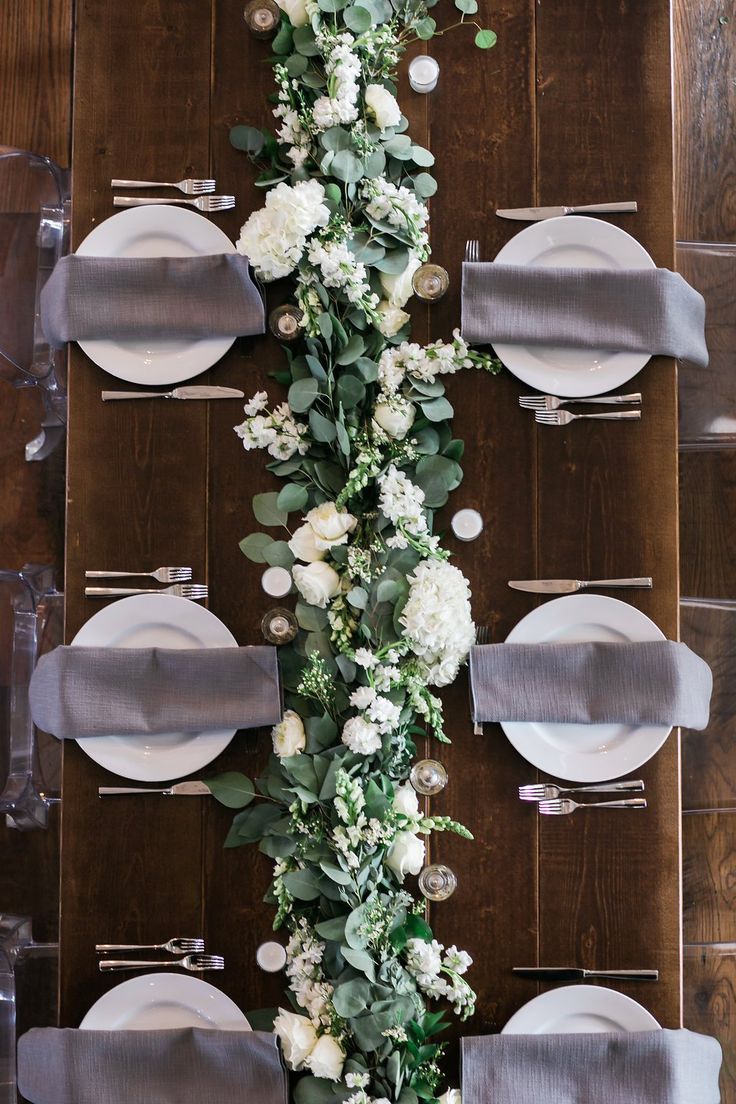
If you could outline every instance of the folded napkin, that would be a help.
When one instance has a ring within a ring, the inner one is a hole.
[[[721,1063],[721,1047],[715,1039],[686,1030],[661,1030],[615,1034],[503,1035],[461,1039],[462,1069],[462,1104],[639,1104],[718,1104],[720,1097],[718,1080]]]
[[[31,711],[36,726],[62,739],[109,735],[147,735],[170,732],[197,732],[259,727],[280,721],[281,700],[276,647],[269,646],[173,650],[154,648],[107,648],[60,646],[41,658],[32,676],[29,691]]]
[[[707,726],[713,679],[709,665],[685,645],[670,640],[628,643],[515,644],[507,643],[472,647],[469,658],[472,718],[476,722],[504,721],[577,723],[582,724],[607,723],[680,725],[699,730]]]
[[[206,1100],[222,1104],[287,1104],[287,1077],[274,1034],[195,1028],[164,1030],[93,1031],[72,1029],[34,1028],[21,1037],[18,1044],[18,1088],[32,1104],[203,1104]]]
[[[206,256],[147,258],[104,258],[72,254],[60,259],[41,293],[41,321],[43,332],[50,345],[58,347],[71,340],[108,339],[127,341],[166,338],[195,339],[263,333],[265,328],[264,304],[260,293],[250,277],[247,257],[239,254],[219,254]]]
[[[462,270],[462,335],[466,342],[561,346],[661,354],[687,359],[704,368],[709,362],[704,333],[705,301],[680,275],[665,269],[611,271],[592,269],[526,267],[491,263],[464,263]]]

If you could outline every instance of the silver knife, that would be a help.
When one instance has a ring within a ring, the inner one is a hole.
[[[573,968],[549,967],[514,967],[513,972],[518,975],[539,980],[556,981],[568,981],[592,978],[627,981],[659,981],[659,971],[650,969],[602,971]]]
[[[97,790],[99,796],[141,793],[147,793],[169,795],[210,795],[211,791],[208,785],[202,781],[186,781],[161,789],[121,787],[101,787]]]
[[[652,577],[593,580],[580,580],[549,579],[545,580],[512,580],[508,582],[509,587],[518,590],[532,593],[549,594],[568,594],[592,588],[651,588],[653,584]]]
[[[167,392],[156,392],[102,391],[102,401],[160,398],[185,400],[200,399],[244,398],[244,393],[241,389],[218,386],[195,385],[179,387]]]
[[[496,209],[496,215],[503,218],[526,221],[539,221],[571,214],[597,214],[635,212],[639,209],[636,201],[625,201],[621,202],[607,203],[578,206],[562,206],[532,207],[513,209]]]

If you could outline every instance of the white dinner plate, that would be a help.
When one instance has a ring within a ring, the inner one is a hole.
[[[161,972],[142,975],[125,981],[103,995],[89,1010],[80,1024],[82,1030],[159,1030],[192,1027],[239,1031],[251,1031],[250,1026],[244,1014],[228,996],[210,984],[192,976]]]
[[[609,780],[633,771],[651,758],[666,740],[672,728],[666,725],[578,724],[539,722],[502,722],[502,727],[511,743],[527,761],[547,773],[562,779],[588,783]],[[578,594],[554,599],[533,610],[516,625],[507,638],[507,643],[639,642],[665,639],[664,635],[651,619],[629,604],[614,598],[592,594]]]
[[[88,620],[73,639],[72,646],[124,648],[158,647],[171,649],[237,647],[237,641],[224,624],[207,609],[190,600],[162,594],[150,594],[119,599],[99,611]],[[96,762],[122,777],[142,781],[158,781],[175,779],[199,770],[221,753],[232,739],[235,729],[200,733],[174,733],[149,736],[103,736],[80,739],[77,744]]]
[[[660,1029],[660,1025],[648,1011],[635,1001],[617,991],[603,987],[582,984],[562,987],[545,992],[527,1003],[512,1016],[502,1030],[501,1034],[556,1034],[634,1032]]]
[[[593,218],[573,215],[539,221],[519,232],[497,255],[494,263],[535,267],[568,267],[615,270],[654,268],[654,262],[647,252],[635,239],[615,225]],[[562,396],[588,396],[604,393],[618,387],[639,372],[650,359],[649,353],[564,348],[548,346],[494,343],[494,349],[500,359],[514,375],[538,390]]]
[[[75,252],[83,256],[118,257],[181,257],[236,252],[235,247],[226,234],[205,217],[189,209],[164,204],[126,209],[112,216],[93,229]],[[79,345],[92,360],[112,375],[129,382],[146,385],[168,385],[186,380],[210,367],[224,355],[233,343],[233,336],[193,340],[163,338],[159,340],[121,341],[102,339],[80,341]]]

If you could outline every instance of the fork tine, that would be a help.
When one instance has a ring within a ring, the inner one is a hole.
[[[215,180],[191,180],[190,185],[192,193],[193,194],[209,193],[214,191],[216,186]]]
[[[558,799],[558,800],[539,801],[538,807],[539,813],[545,815],[563,815],[565,810],[564,809],[562,801]]]
[[[561,421],[560,416],[558,411],[549,411],[543,410],[535,412],[535,419],[539,424],[556,425],[560,425]]]

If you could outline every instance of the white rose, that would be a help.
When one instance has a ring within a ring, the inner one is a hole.
[[[395,790],[393,801],[393,808],[398,812],[410,816],[418,814],[419,810],[419,804],[417,794],[409,782],[407,782]]]
[[[314,1076],[335,1081],[340,1079],[345,1059],[345,1053],[334,1037],[328,1034],[323,1034],[319,1039],[306,1060],[305,1064],[311,1071]]]
[[[378,327],[381,333],[386,337],[393,337],[409,320],[410,316],[402,310],[396,307],[391,306],[385,299],[378,304],[377,311],[380,316]]]
[[[314,530],[310,524],[304,523],[296,529],[288,543],[289,548],[297,559],[310,563],[324,559],[326,555],[326,549],[317,546]]]
[[[341,738],[343,743],[356,754],[369,755],[374,753],[381,748],[381,738],[377,726],[367,721],[362,716],[356,716],[348,720],[344,725]]]
[[[279,1015],[274,1019],[273,1030],[280,1041],[285,1060],[291,1069],[297,1071],[303,1068],[305,1061],[313,1050],[317,1041],[317,1034],[311,1019],[279,1008]]]
[[[389,402],[378,402],[374,410],[373,417],[374,422],[384,430],[389,437],[399,440],[404,438],[413,424],[415,417],[415,407],[407,400],[396,397]]]
[[[398,125],[401,120],[401,111],[395,98],[387,89],[380,85],[371,84],[366,87],[364,98],[366,106],[373,115],[377,126],[382,130]]]
[[[329,550],[332,546],[347,543],[348,536],[355,528],[357,524],[357,519],[347,512],[338,511],[334,502],[325,502],[309,511],[305,517],[305,522],[311,526],[315,537],[315,544],[318,549]]]
[[[306,746],[306,736],[303,723],[299,715],[294,710],[286,710],[280,723],[273,727],[271,735],[275,754],[282,758],[300,754]]]
[[[388,303],[392,306],[402,308],[413,294],[412,278],[417,269],[421,267],[422,262],[416,254],[412,252],[405,268],[401,273],[393,275],[385,273],[379,273],[381,285],[386,295]]]
[[[299,27],[307,24],[309,20],[309,16],[307,12],[305,0],[277,0],[278,7],[287,14],[293,27]]]
[[[459,1089],[448,1089],[439,1099],[439,1104],[462,1104],[461,1097],[461,1093]]]
[[[329,600],[337,595],[340,589],[340,579],[336,571],[328,564],[321,562],[312,562],[305,567],[298,564],[294,565],[292,569],[293,580],[298,590],[308,604],[321,608],[326,608]]]
[[[425,843],[419,836],[412,832],[404,831],[397,834],[385,862],[397,875],[402,883],[406,874],[419,874],[425,860]]]

